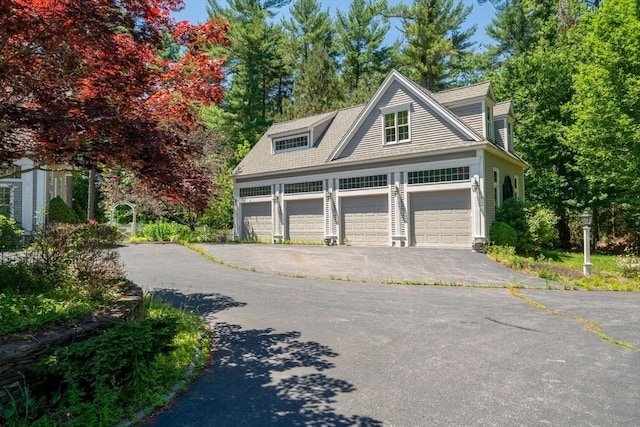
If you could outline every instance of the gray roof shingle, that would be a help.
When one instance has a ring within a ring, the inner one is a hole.
[[[348,158],[338,158],[328,162],[330,156],[358,118],[367,105],[361,105],[353,107],[289,121],[273,124],[231,174],[234,178],[239,178],[327,166],[331,164],[344,164],[354,160]],[[322,135],[313,135],[316,139],[312,147],[298,150],[294,150],[272,153],[272,138],[279,135],[295,133],[297,131],[304,132],[326,121],[330,121]],[[421,90],[441,105],[460,100],[490,95],[491,82],[484,82],[470,86],[436,93],[432,93],[416,84],[413,85],[415,89]],[[422,148],[421,152],[439,151],[454,148],[470,147],[484,144],[487,141],[465,141],[461,140],[454,143],[450,142],[436,142],[427,149]],[[379,157],[371,154],[371,161]]]

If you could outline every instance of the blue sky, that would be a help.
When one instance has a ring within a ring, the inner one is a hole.
[[[473,11],[468,17],[465,23],[466,26],[477,25],[477,29],[473,39],[476,43],[476,48],[480,51],[482,45],[491,44],[491,40],[486,35],[486,26],[489,25],[495,14],[495,9],[492,4],[488,1],[483,4],[478,4],[477,0],[462,0],[467,5],[473,5]],[[201,23],[206,21],[208,17],[206,10],[207,0],[184,0],[185,8],[180,12],[174,15],[177,20],[186,20],[195,24]],[[347,0],[321,0],[324,9],[328,8],[332,15],[338,10],[347,13],[351,1]],[[393,22],[388,39],[389,44],[400,37],[400,32],[394,27],[400,24]],[[389,4],[395,4],[401,2],[398,0],[388,0]],[[289,7],[285,7],[283,11],[283,16],[288,17],[286,11]],[[224,0],[220,1],[224,4]]]

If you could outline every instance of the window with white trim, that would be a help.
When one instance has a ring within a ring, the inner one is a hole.
[[[315,192],[319,192],[323,190],[323,185],[322,181],[313,181],[309,182],[290,183],[284,185],[284,192],[287,194],[306,193]]]
[[[463,181],[469,180],[469,169],[468,165],[463,167],[445,168],[420,171],[412,171],[408,173],[408,184],[424,184],[444,182]]]
[[[271,195],[271,188],[270,184],[265,186],[250,187],[244,188],[240,188],[239,193],[240,197],[250,197],[267,196]]]
[[[485,124],[486,134],[486,138],[491,141],[495,140],[494,139],[493,113],[493,112],[492,108],[485,104],[485,118],[486,122]]]
[[[13,218],[13,187],[5,185],[0,187],[0,215],[2,215],[9,218]]]
[[[361,177],[345,178],[341,178],[339,181],[339,186],[340,190],[345,190],[365,188],[382,187],[387,186],[387,174],[380,174],[382,175],[365,176]]]
[[[514,124],[509,121],[507,121],[507,147],[510,152],[513,148],[514,139],[514,130],[513,125]]]
[[[383,139],[384,145],[410,141],[410,115],[411,103],[381,108],[382,118]]]
[[[494,201],[496,212],[500,205],[501,205],[500,200],[500,174],[498,169],[497,168],[493,168],[493,185]]]
[[[296,136],[274,140],[274,151],[276,152],[294,149],[308,147],[309,139],[309,135],[300,135]]]

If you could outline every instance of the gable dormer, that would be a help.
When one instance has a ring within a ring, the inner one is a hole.
[[[507,101],[505,102],[501,102],[495,105],[493,109],[494,121],[495,144],[506,150],[506,151],[513,152],[514,114],[511,101]]]
[[[267,136],[270,141],[272,154],[277,154],[291,151],[307,149],[313,147],[336,115],[336,111],[306,118],[300,119],[282,123],[272,126]]]
[[[489,141],[494,141],[493,110],[495,103],[493,91],[491,83],[488,81],[469,86],[447,90],[432,94],[439,102],[445,106],[475,131]]]

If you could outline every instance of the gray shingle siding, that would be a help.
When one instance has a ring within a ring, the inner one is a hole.
[[[477,102],[471,104],[453,107],[448,108],[457,116],[477,133],[481,135],[483,134],[483,123],[484,119],[482,107],[482,102]]]
[[[394,82],[362,124],[342,153],[339,158],[355,161],[424,152],[459,144],[468,138],[437,113],[429,106],[424,103],[416,101],[400,83]],[[391,144],[383,145],[382,115],[380,109],[386,107],[405,104],[411,102],[410,121],[411,127],[410,131],[411,141],[407,143]]]

